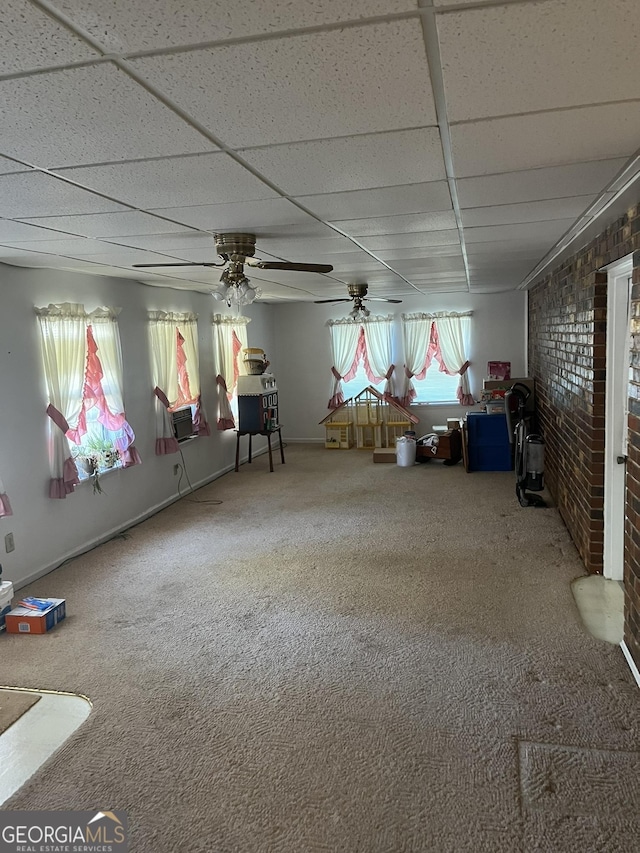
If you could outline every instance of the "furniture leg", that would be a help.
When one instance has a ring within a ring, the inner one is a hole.
[[[248,463],[251,464],[252,460],[252,435],[253,434],[249,433],[249,440],[248,459]]]
[[[238,472],[239,470],[239,462],[240,440],[240,436],[238,432],[237,434],[236,446],[235,467],[235,471]]]
[[[281,432],[281,428],[278,428],[278,432],[280,448],[281,461],[283,465],[285,462]]]
[[[272,447],[271,442],[271,430],[267,434],[268,446],[269,462],[270,472],[273,472],[274,469],[273,466]]]

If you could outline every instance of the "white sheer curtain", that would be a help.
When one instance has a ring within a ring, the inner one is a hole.
[[[361,326],[359,322],[348,318],[328,322],[331,349],[333,382],[332,380],[332,394],[328,405],[328,409],[335,409],[345,401],[341,383],[343,379],[349,379],[349,373],[357,367],[358,344]]]
[[[177,401],[179,392],[177,364],[177,342],[176,327],[185,315],[159,311],[148,311],[150,348],[152,365],[152,379],[154,387],[156,415],[156,455],[163,455],[179,451],[179,446],[173,432],[172,421],[169,409]]]
[[[471,312],[461,313],[447,313],[443,312],[433,315],[438,335],[440,355],[442,363],[449,374],[460,373],[460,380],[457,395],[459,402],[465,406],[473,405],[475,401],[471,393],[467,370],[470,364],[468,357],[471,328]]]
[[[413,376],[419,375],[424,371],[427,364],[429,345],[433,320],[432,316],[424,313],[414,313],[412,314],[402,314],[402,333],[405,361],[403,389],[399,401],[403,406],[408,407],[416,396],[416,391],[412,381]]]
[[[2,480],[0,478],[0,517],[9,516],[13,514],[12,508]]]
[[[95,310],[88,315],[97,349],[103,377],[101,385],[107,407],[113,418],[105,424],[110,429],[121,432],[114,442],[120,453],[120,457],[123,467],[129,467],[142,461],[134,445],[135,435],[126,418],[123,393],[123,362],[118,323],[118,319],[121,309],[102,307]]]
[[[184,340],[183,344],[190,389],[196,408],[194,420],[194,425],[199,435],[210,435],[210,429],[201,399],[201,390],[199,366],[199,359],[197,329],[197,314],[184,315],[184,319],[178,324],[178,329]]]
[[[370,380],[375,381],[386,380],[383,391],[385,397],[394,397],[391,380],[395,367],[392,361],[392,331],[394,319],[393,315],[387,316],[370,316],[362,321],[366,349],[365,354],[365,369]]]
[[[50,473],[49,496],[53,498],[65,498],[79,481],[75,464],[72,458],[66,433],[71,428],[76,428],[81,413],[85,372],[87,318],[83,304],[65,303],[35,309],[41,334],[42,354],[49,401],[47,412],[48,416]]]
[[[243,348],[248,347],[247,328],[250,318],[229,315],[215,314],[213,320],[216,360],[218,372],[216,378],[218,393],[218,408],[217,429],[221,431],[236,428],[230,404],[240,371],[239,354]]]

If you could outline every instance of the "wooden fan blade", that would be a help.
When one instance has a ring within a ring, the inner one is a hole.
[[[402,300],[379,297],[367,296],[369,297],[363,297],[363,301],[380,301],[390,303],[401,304]]]
[[[328,264],[315,264],[272,261],[266,261],[247,259],[246,262],[249,266],[267,270],[271,269],[276,270],[303,271],[321,273],[328,273],[333,270],[333,266]]]
[[[184,262],[182,263],[171,263],[149,264],[133,264],[133,268],[148,268],[171,267],[187,267],[191,266],[204,267],[220,267],[225,265],[223,264],[210,263],[202,262],[203,263],[195,262]]]
[[[336,298],[338,299],[315,300],[314,304],[336,303],[347,302],[351,302],[351,299],[347,298]]]

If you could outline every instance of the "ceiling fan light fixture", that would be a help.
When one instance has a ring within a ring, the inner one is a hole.
[[[351,318],[355,320],[363,320],[370,316],[370,312],[365,306],[361,305],[357,305],[348,313]]]
[[[210,293],[216,301],[225,301],[228,307],[235,305],[239,307],[250,304],[263,293],[260,289],[251,285],[250,280],[241,272],[232,268],[223,270],[219,285]]]

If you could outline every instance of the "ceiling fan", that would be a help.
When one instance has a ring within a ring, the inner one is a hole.
[[[320,300],[315,300],[315,304],[347,302],[354,301],[354,308],[348,313],[352,318],[357,319],[369,316],[370,312],[363,303],[366,301],[378,301],[399,304],[403,300],[380,297],[367,296],[368,286],[365,282],[356,284],[348,284],[349,298],[340,298]]]
[[[278,261],[265,261],[254,257],[256,237],[252,234],[244,233],[222,233],[213,235],[218,256],[222,259],[222,263],[206,262],[178,262],[154,264],[134,264],[134,268],[193,267],[224,267],[219,284],[212,292],[214,298],[226,301],[229,307],[233,301],[242,304],[248,304],[261,294],[260,289],[251,285],[244,272],[245,264],[250,267],[266,270],[279,270],[324,273],[333,271],[333,265]]]

